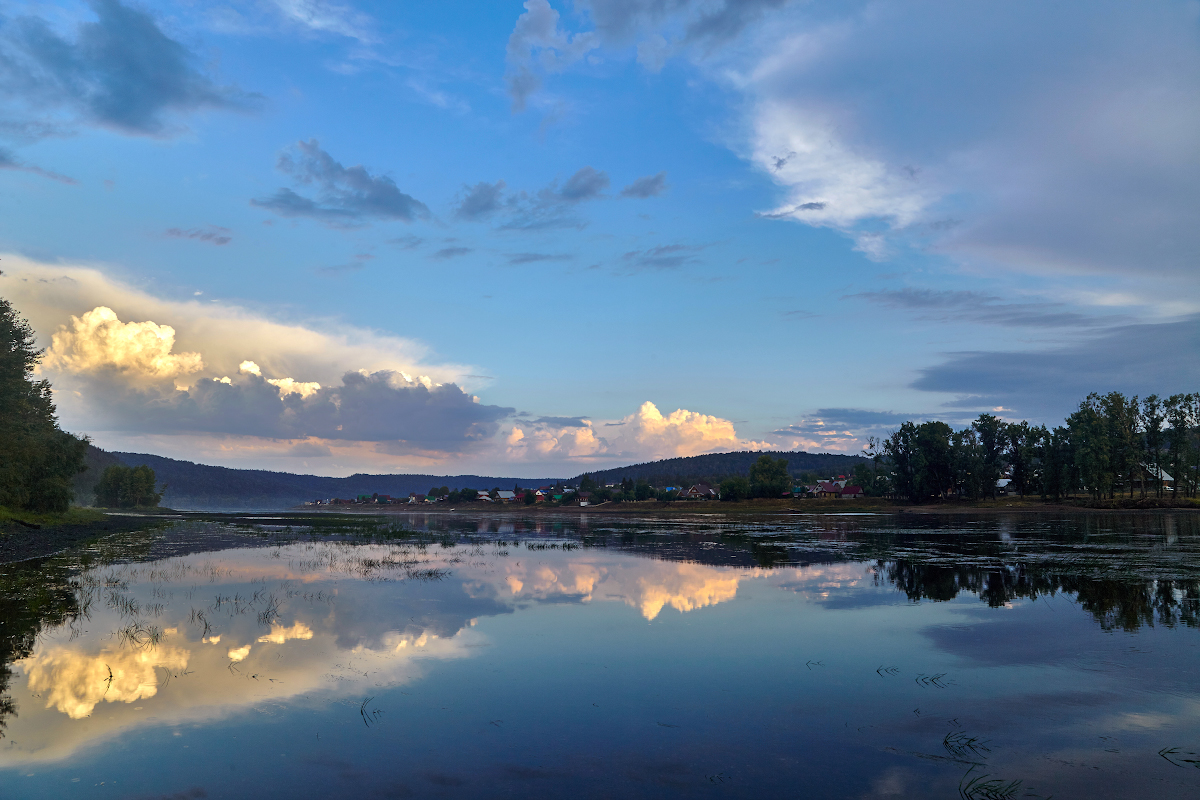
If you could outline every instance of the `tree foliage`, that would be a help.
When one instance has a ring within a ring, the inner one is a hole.
[[[73,497],[73,477],[83,470],[87,441],[63,431],[58,427],[49,381],[33,379],[33,370],[43,353],[34,346],[34,334],[27,321],[19,317],[9,302],[0,297],[0,505],[15,509],[48,512],[66,512]]]
[[[738,501],[746,499],[750,496],[751,488],[749,480],[743,477],[738,476],[727,479],[721,482],[718,489],[720,500],[725,501]]]
[[[788,469],[788,460],[783,458],[776,459],[763,453],[750,468],[749,473],[750,493],[756,497],[770,497],[777,498],[786,493],[790,493],[792,486],[792,482]]]
[[[998,478],[1008,475],[1010,489],[1023,496],[1034,492],[1055,499],[1084,492],[1099,501],[1122,495],[1197,497],[1200,468],[1200,393],[1173,395],[1165,399],[1153,394],[1143,400],[1117,392],[1089,394],[1059,427],[1032,426],[1026,421],[1010,424],[991,414],[982,414],[968,427],[956,431],[942,421],[905,422],[882,443],[882,474],[873,478],[877,487],[915,502],[952,497],[978,499],[996,496]],[[869,477],[866,469],[855,469],[855,480],[863,481]]]
[[[122,465],[114,465],[105,469],[95,488],[96,506],[109,508],[157,507],[162,497],[162,491],[156,491],[156,477],[154,471],[148,466],[129,467]]]

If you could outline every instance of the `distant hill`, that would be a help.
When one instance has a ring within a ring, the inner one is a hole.
[[[514,485],[535,486],[553,483],[562,478],[537,478],[527,479],[470,475],[438,476],[419,474],[399,474],[381,475],[359,474],[341,478],[209,466],[152,455],[119,452],[111,454],[128,466],[147,465],[153,469],[160,484],[168,484],[161,504],[179,510],[275,510],[288,508],[307,501],[337,497],[348,498],[363,494],[385,494],[404,498],[411,493],[425,494],[431,487],[490,489],[497,487],[510,490]]]
[[[486,489],[539,486],[557,483],[563,478],[519,478],[470,475],[442,476],[423,474],[357,474],[342,478],[209,466],[155,455],[104,451],[90,446],[87,458],[89,469],[76,480],[76,503],[91,504],[93,487],[105,467],[119,462],[129,466],[149,465],[155,472],[159,483],[167,485],[162,505],[182,510],[280,510],[319,498],[347,497],[375,493],[404,498],[411,493],[423,494],[433,487]],[[754,450],[662,460],[587,473],[601,483],[618,483],[624,478],[646,480],[657,486],[689,484],[700,481],[716,482],[733,475],[748,476],[750,466],[762,453]],[[855,465],[868,462],[861,456],[769,451],[774,458],[786,458],[793,478],[811,470],[823,477],[849,473]]]
[[[691,484],[702,481],[715,482],[734,476],[748,477],[750,466],[765,452],[757,451],[738,451],[668,459],[587,473],[601,484],[619,483],[622,479],[645,480],[656,486]],[[774,458],[787,459],[789,472],[795,479],[805,472],[814,472],[823,478],[850,473],[856,465],[870,463],[863,456],[796,451],[765,451]],[[572,481],[577,482],[582,475]]]

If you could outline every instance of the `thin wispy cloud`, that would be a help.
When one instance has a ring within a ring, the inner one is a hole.
[[[922,319],[946,322],[971,322],[1016,327],[1071,328],[1100,327],[1125,322],[1123,317],[1089,315],[1068,311],[1061,303],[1034,302],[1018,303],[1006,302],[1000,297],[972,291],[940,290],[905,288],[847,295],[842,299],[862,299],[890,308],[913,312]]]
[[[677,269],[687,264],[697,262],[696,254],[703,250],[707,245],[670,244],[662,245],[647,249],[626,252],[621,258],[622,263],[635,270],[660,270]]]
[[[567,254],[551,254],[543,253],[526,252],[522,253],[511,253],[506,256],[510,265],[520,265],[547,262],[563,262],[572,260],[574,256]]]
[[[440,249],[433,254],[432,258],[440,260],[444,260],[451,259],[463,256],[473,252],[473,248],[461,246],[454,246]]]
[[[8,150],[0,147],[0,170],[9,170],[25,172],[70,185],[77,185],[78,181],[72,178],[28,164],[20,160]]]
[[[221,226],[210,225],[200,228],[193,228],[187,229],[171,228],[166,231],[166,237],[191,240],[209,243],[219,246],[226,245],[232,241],[231,230]]]

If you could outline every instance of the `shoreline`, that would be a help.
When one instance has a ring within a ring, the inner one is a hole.
[[[113,534],[142,530],[177,520],[203,518],[242,518],[248,520],[264,517],[347,516],[401,517],[414,515],[511,516],[537,517],[590,516],[638,516],[662,519],[705,517],[818,516],[873,514],[903,517],[923,516],[1084,515],[1092,516],[1182,514],[1200,513],[1200,502],[1184,506],[1126,507],[1094,507],[1019,498],[957,504],[898,505],[894,501],[879,498],[855,501],[829,500],[751,500],[728,503],[701,501],[603,503],[589,506],[561,506],[502,504],[359,506],[300,506],[287,509],[248,511],[146,509],[135,512],[112,512],[78,508],[58,518],[40,516],[35,528],[18,520],[30,516],[7,513],[0,521],[0,565],[47,557]]]
[[[475,514],[593,514],[669,516],[774,514],[821,515],[851,513],[959,515],[972,514],[984,515],[1058,513],[1103,514],[1200,513],[1200,502],[1176,506],[1159,505],[1099,507],[1026,498],[1001,498],[994,501],[910,505],[883,498],[872,498],[863,500],[761,499],[732,502],[706,501],[673,501],[608,502],[586,506],[553,506],[538,504],[494,503],[390,505],[295,506],[289,512],[393,515],[470,513]]]

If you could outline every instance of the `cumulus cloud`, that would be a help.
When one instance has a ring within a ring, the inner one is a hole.
[[[193,228],[189,229],[171,228],[166,231],[167,237],[207,242],[219,246],[227,245],[232,239],[230,229],[221,226],[209,225],[202,228]]]
[[[621,196],[644,199],[660,195],[666,191],[666,172],[662,171],[654,175],[639,178],[622,189]]]
[[[668,415],[663,415],[654,403],[647,401],[636,412],[611,425],[617,451],[635,453],[640,457],[653,459],[695,455],[724,450],[745,449],[745,441],[737,437],[732,421],[680,408]]]
[[[174,331],[173,352],[203,353],[204,374],[218,377],[237,374],[242,361],[253,360],[265,374],[335,385],[350,364],[371,372],[389,370],[414,376],[427,376],[432,383],[461,383],[474,370],[460,365],[426,363],[426,348],[417,341],[375,333],[332,320],[310,320],[306,325],[276,320],[233,304],[196,300],[167,301],[115,280],[97,268],[35,262],[17,254],[0,254],[5,266],[0,281],[0,293],[14,303],[31,322],[43,345],[51,345],[52,335],[64,324],[73,333],[72,316],[82,318],[100,306],[111,309],[119,321],[151,320]]]
[[[391,178],[385,175],[372,176],[362,165],[345,167],[321,148],[318,140],[298,141],[294,147],[280,155],[276,167],[303,186],[312,186],[317,192],[316,200],[302,195],[289,188],[282,187],[272,196],[250,200],[252,205],[263,208],[285,217],[310,217],[335,226],[359,225],[370,219],[410,221],[428,216],[429,210],[425,204],[402,192]]]
[[[599,464],[627,463],[729,450],[770,448],[770,443],[744,439],[738,436],[732,421],[679,408],[668,415],[662,414],[654,403],[647,401],[635,412],[621,419],[598,423],[583,417],[544,417],[513,422],[504,435],[505,455],[511,461],[552,463],[566,461]]]
[[[546,0],[527,0],[524,4],[525,11],[518,19],[508,41],[506,55],[507,67],[505,77],[514,111],[524,111],[529,97],[542,86],[539,70],[558,71],[577,61],[599,44],[596,35],[590,32],[570,35],[559,28],[559,15]]]
[[[97,20],[78,25],[74,38],[64,38],[41,17],[25,16],[13,19],[0,30],[0,94],[8,97],[26,116],[44,117],[48,109],[64,108],[70,117],[130,134],[161,135],[170,132],[169,115],[191,113],[205,108],[246,110],[257,105],[259,98],[231,86],[220,86],[199,68],[198,59],[184,46],[167,36],[147,12],[124,6],[116,0],[95,0],[90,4]]]
[[[25,669],[31,691],[44,697],[46,707],[56,709],[72,720],[82,719],[90,715],[99,703],[128,703],[154,697],[157,693],[161,682],[160,668],[172,673],[186,669],[190,655],[187,649],[174,646],[161,645],[144,649],[129,649],[113,645],[95,654],[83,653],[70,646],[43,649],[27,662]]]
[[[168,325],[159,325],[151,321],[122,323],[110,308],[99,306],[78,317],[72,315],[70,323],[53,334],[51,347],[47,351],[42,364],[45,368],[63,370],[78,374],[114,370],[127,374],[156,378],[171,378],[196,372],[204,368],[201,354],[193,352],[174,353],[175,329]]]

